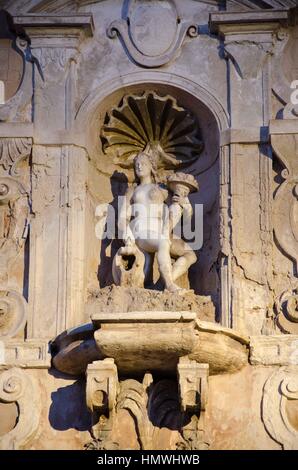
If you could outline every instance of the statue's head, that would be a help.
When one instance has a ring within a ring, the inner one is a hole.
[[[143,177],[151,176],[155,183],[156,181],[156,171],[157,171],[155,158],[153,153],[147,145],[146,149],[138,153],[134,159],[134,168],[135,178],[137,182]]]

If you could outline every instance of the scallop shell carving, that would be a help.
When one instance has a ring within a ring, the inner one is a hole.
[[[124,97],[121,105],[112,109],[106,116],[106,120],[101,132],[101,137],[104,153],[111,156],[116,164],[128,168],[132,166],[135,155],[149,146],[159,150],[158,167],[168,169],[187,166],[198,158],[203,148],[203,144],[200,138],[199,127],[193,115],[187,110],[179,106],[174,98],[168,95],[162,97],[153,92],[145,92],[142,96],[130,95]]]

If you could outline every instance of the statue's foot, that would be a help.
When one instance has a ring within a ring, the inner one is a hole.
[[[176,292],[182,291],[186,290],[182,288],[174,283],[171,284],[166,287],[166,291],[167,289],[168,291],[173,293]]]

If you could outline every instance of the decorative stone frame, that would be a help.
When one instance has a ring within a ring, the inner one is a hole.
[[[298,395],[297,366],[292,366],[290,367],[282,367],[271,375],[265,384],[263,394],[262,409],[263,419],[265,428],[272,438],[281,444],[284,450],[293,450],[297,449],[298,435],[298,430],[293,427],[290,422],[288,417],[286,408],[288,400],[298,400]]]
[[[33,63],[34,59],[32,58],[28,39],[17,37],[16,38],[15,42],[18,50],[21,54],[23,59],[23,75],[19,87],[14,96],[12,96],[9,100],[2,104],[0,102],[0,121],[14,121],[17,117],[18,112],[31,100],[33,93]]]

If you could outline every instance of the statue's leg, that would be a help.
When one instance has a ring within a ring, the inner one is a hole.
[[[195,253],[183,240],[179,239],[173,239],[171,244],[171,248],[170,253],[173,258],[177,258],[172,268],[172,276],[174,282],[181,276],[187,272],[191,265],[197,261],[197,257]]]
[[[145,279],[144,283],[145,287],[149,286],[148,287],[153,285],[153,269],[154,257],[154,253],[149,253],[145,251],[143,251],[145,257],[145,261],[144,270]]]
[[[157,254],[157,258],[159,269],[160,274],[165,284],[166,289],[172,292],[180,289],[179,286],[175,285],[172,274],[172,265],[170,253],[170,242],[167,238],[166,240],[160,240],[158,249]]]

